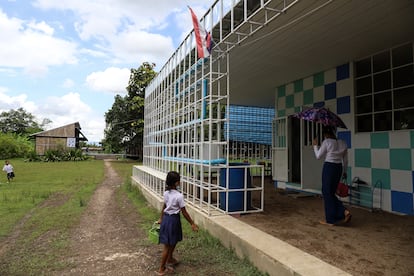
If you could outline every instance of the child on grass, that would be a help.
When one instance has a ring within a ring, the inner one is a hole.
[[[5,171],[7,176],[7,183],[8,183],[15,177],[14,170],[13,166],[10,164],[8,160],[7,161],[6,159],[5,164],[3,168],[3,171]]]
[[[158,271],[156,271],[157,275],[164,275],[168,273],[174,272],[174,266],[178,264],[179,261],[173,258],[173,253],[178,242],[182,240],[182,227],[180,217],[180,211],[186,219],[191,225],[193,231],[198,231],[198,227],[194,222],[186,210],[183,196],[177,189],[180,184],[180,177],[179,172],[171,171],[167,174],[166,181],[167,187],[164,196],[164,203],[158,223],[160,223],[159,242],[165,246],[162,253],[160,267]]]

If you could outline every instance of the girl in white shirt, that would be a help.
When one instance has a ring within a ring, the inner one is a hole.
[[[8,160],[7,161],[6,159],[5,164],[3,168],[3,171],[5,171],[7,175],[7,183],[8,183],[15,177],[14,170],[13,166],[10,164]]]
[[[186,210],[183,196],[177,189],[180,185],[180,176],[178,172],[170,171],[167,175],[166,181],[167,189],[164,193],[164,203],[158,223],[160,222],[159,243],[164,244],[164,248],[162,254],[160,268],[155,272],[159,275],[164,275],[168,273],[174,272],[174,266],[180,262],[173,258],[173,253],[178,242],[182,240],[182,227],[180,217],[180,212],[182,212],[187,221],[190,223],[193,231],[197,231],[198,227],[194,222]]]
[[[324,140],[319,148],[317,139],[314,139],[313,143],[315,155],[317,159],[324,157],[325,159],[322,172],[322,193],[324,202],[325,216],[325,221],[321,221],[322,224],[333,225],[349,222],[352,216],[348,210],[343,205],[341,201],[337,198],[335,194],[337,187],[342,175],[345,179],[347,176],[346,171],[348,162],[347,155],[347,144],[342,140],[338,140],[335,135],[332,127],[324,127],[323,132]]]

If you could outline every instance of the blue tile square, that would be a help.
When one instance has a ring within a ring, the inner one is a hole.
[[[413,205],[413,193],[409,193],[396,191],[391,191],[392,211],[393,211],[405,214],[412,215],[414,214]]]
[[[412,171],[412,182],[413,192],[414,190],[414,171]]]
[[[325,85],[324,88],[325,98],[325,102],[326,100],[335,99],[336,97],[336,82],[332,83],[330,83]]]
[[[350,96],[344,96],[346,97],[341,97],[337,99],[337,113],[340,114],[349,114],[351,111],[351,105]]]
[[[341,65],[336,68],[336,79],[337,81],[349,78],[350,76],[350,70],[349,63],[347,63],[342,65]]]
[[[344,140],[347,144],[348,148],[351,148],[352,147],[351,138],[351,131],[341,131],[339,132],[338,133],[338,139],[340,139]]]
[[[325,102],[321,101],[323,102],[317,102],[312,105],[316,108],[320,108],[325,106]]]

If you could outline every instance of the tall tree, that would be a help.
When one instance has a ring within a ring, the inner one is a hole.
[[[46,125],[52,121],[48,119],[44,119],[41,124],[37,122],[35,116],[21,108],[16,110],[12,109],[7,112],[5,111],[0,114],[0,130],[4,133],[12,133],[20,135],[27,135],[38,132],[43,130]]]
[[[104,132],[105,137],[103,143],[104,148],[108,152],[115,153],[119,153],[125,151],[125,140],[127,140],[126,136],[128,136],[128,127],[126,118],[128,117],[127,97],[123,97],[119,95],[115,95],[115,100],[111,108],[105,114],[106,128]]]
[[[126,88],[128,94],[123,97],[117,95],[112,107],[105,115],[106,126],[105,133],[105,138],[103,142],[106,151],[115,152],[125,152],[128,154],[137,155],[141,156],[143,140],[144,116],[144,107],[145,89],[152,79],[155,77],[156,73],[154,70],[155,65],[145,62],[137,69],[131,69],[131,73],[129,82]]]

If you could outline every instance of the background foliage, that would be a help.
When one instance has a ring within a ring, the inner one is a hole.
[[[154,70],[155,64],[152,64],[145,62],[137,69],[131,69],[131,73],[129,83],[126,89],[128,93],[124,96],[116,95],[114,103],[111,108],[105,114],[105,121],[107,126],[104,133],[105,137],[103,141],[103,145],[106,152],[113,153],[130,153],[136,155],[140,155],[143,142],[144,114],[144,109],[145,89],[156,74]]]

